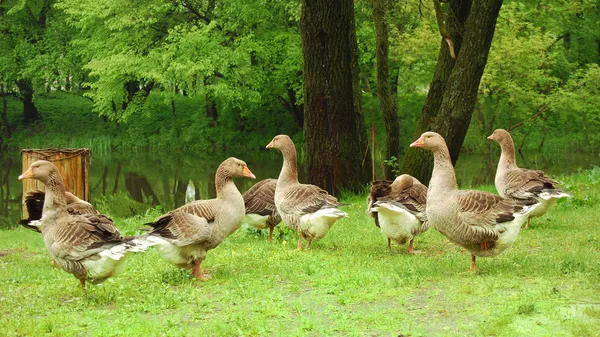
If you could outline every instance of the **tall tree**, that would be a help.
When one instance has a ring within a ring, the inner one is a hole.
[[[57,0],[58,6],[70,16],[72,25],[81,32],[74,37],[74,44],[80,50],[90,76],[87,84],[91,90],[86,94],[94,100],[96,112],[111,118],[126,119],[146,111],[145,89],[138,90],[131,101],[127,83],[138,83],[146,88],[152,82],[152,91],[167,91],[171,98],[182,93],[206,98],[205,108],[207,119],[220,119],[238,109],[246,114],[274,107],[280,111],[284,107],[301,119],[301,71],[300,38],[298,26],[300,8],[299,1],[285,2],[273,0],[248,0],[166,1],[160,0],[136,1]]]
[[[445,36],[441,43],[440,51],[436,68],[423,109],[414,134],[415,139],[422,133],[429,130],[440,133],[445,139],[448,145],[453,164],[455,164],[469,125],[476,100],[479,84],[484,70],[495,29],[496,22],[503,0],[450,0],[446,18]],[[403,171],[412,175],[423,181],[429,181],[433,162],[428,151],[420,151],[416,149],[410,149],[407,153],[404,165]],[[450,48],[453,44],[456,60],[453,56]]]
[[[356,189],[369,180],[370,160],[363,161],[363,154],[367,146],[365,125],[360,103],[359,79],[356,35],[353,0],[337,0],[324,2],[319,0],[303,0],[301,20],[302,47],[304,62],[304,87],[305,117],[304,121],[305,161],[309,183],[315,184],[335,194],[342,188]]]
[[[373,15],[376,31],[376,43],[377,77],[376,85],[378,98],[385,125],[385,157],[388,159],[392,157],[399,157],[400,150],[399,127],[399,122],[397,105],[390,86],[390,77],[388,64],[389,60],[388,56],[389,52],[388,33],[388,0],[373,0]],[[385,175],[387,179],[391,179],[394,174],[391,166],[387,165]]]
[[[66,23],[64,11],[55,8],[55,0],[9,0],[0,2],[0,84],[4,86],[3,94],[13,94],[21,99],[23,103],[23,121],[28,122],[37,120],[39,116],[35,101],[35,94],[50,89],[64,89],[71,88],[73,79],[78,77],[82,65],[70,46],[70,41],[73,31]]]
[[[35,121],[38,117],[38,112],[33,100],[34,90],[32,81],[34,77],[35,60],[40,53],[40,46],[43,40],[44,29],[46,28],[48,12],[52,6],[52,1],[7,1],[0,3],[0,28],[2,32],[0,40],[0,59],[3,65],[0,69],[0,80],[8,88],[16,87],[18,91],[18,97],[23,101],[23,121],[28,122]]]
[[[19,91],[19,95],[23,103],[23,115],[25,123],[29,123],[35,121],[39,118],[39,114],[34,102],[33,99],[34,92],[33,87],[31,80],[27,79],[19,79],[16,84]]]

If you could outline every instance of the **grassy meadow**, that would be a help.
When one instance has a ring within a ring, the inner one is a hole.
[[[393,244],[391,253],[387,253],[386,240],[365,213],[365,195],[345,195],[342,201],[354,204],[346,208],[349,217],[338,222],[327,236],[302,253],[294,251],[297,236],[279,224],[273,243],[266,242],[266,234],[243,227],[210,253],[203,264],[213,277],[207,282],[198,282],[185,270],[179,270],[162,259],[154,249],[131,256],[125,273],[100,285],[88,285],[87,295],[83,295],[78,282],[73,276],[51,266],[49,256],[38,234],[21,228],[0,232],[0,323],[2,336],[378,336],[597,336],[600,321],[600,213],[597,170],[560,178],[575,197],[560,202],[550,214],[532,221],[532,228],[523,230],[514,246],[495,258],[478,258],[478,272],[469,272],[470,255],[433,229],[414,239],[420,254],[412,256],[406,253],[407,247]],[[123,232],[128,234],[159,215],[152,210],[143,216],[115,220]]]

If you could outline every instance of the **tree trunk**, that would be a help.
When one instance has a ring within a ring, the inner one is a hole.
[[[7,114],[7,101],[6,96],[8,95],[6,92],[4,85],[0,85],[0,95],[2,98],[2,108],[1,117],[4,128],[4,132],[8,139],[9,138],[11,137],[11,132],[8,121]]]
[[[436,69],[413,139],[418,138],[424,131],[434,131],[440,133],[445,139],[449,147],[452,163],[455,164],[470,122],[477,96],[478,87],[486,64],[490,46],[494,34],[496,21],[502,4],[502,0],[480,0],[471,2],[470,0],[451,0],[447,26],[449,35],[454,43],[454,48],[457,55],[456,62],[451,58],[446,41],[442,40]],[[407,153],[403,170],[424,182],[429,181],[433,164],[430,152],[419,149],[410,149]]]
[[[119,128],[120,122],[120,117],[136,99],[136,95],[138,99],[134,104],[138,104],[141,105],[145,104],[145,101],[149,95],[154,86],[154,81],[147,82],[143,87],[140,82],[135,80],[125,82],[124,87],[127,93],[127,98],[121,102],[121,111],[118,110],[114,100],[112,102],[112,110],[115,116],[116,128]],[[138,96],[138,93],[141,93],[141,96]]]
[[[297,102],[296,91],[292,88],[288,87],[287,92],[289,100],[289,104],[286,103],[286,105],[289,105],[289,109],[298,127],[301,128],[304,126],[304,104],[298,105]]]
[[[359,79],[356,36],[353,4],[352,0],[321,1],[317,0],[303,0],[301,19],[302,46],[304,62],[304,89],[305,109],[304,113],[305,161],[309,183],[317,185],[336,195],[340,188],[356,190],[369,181],[370,159],[363,162],[363,154],[367,146],[366,129],[360,105]]]
[[[184,181],[180,176],[175,182],[174,192],[173,197],[174,195],[174,207],[176,208],[181,206],[185,204],[185,200],[187,185],[187,181]]]
[[[400,147],[399,130],[399,121],[396,102],[392,94],[390,86],[388,60],[388,23],[387,16],[388,0],[373,0],[373,14],[376,30],[376,39],[377,79],[377,94],[385,125],[385,159],[393,157],[399,158]],[[385,169],[385,179],[393,179],[394,173],[391,166],[387,165]]]
[[[216,121],[218,117],[218,112],[216,104],[213,99],[213,93],[208,90],[208,86],[214,83],[216,76],[215,74],[213,77],[206,77],[203,79],[203,83],[205,90],[205,109],[206,115],[209,119],[208,123],[209,127],[213,127],[216,125]]]
[[[116,194],[118,190],[119,181],[120,177],[121,165],[119,162],[117,165],[117,168],[115,174],[115,178],[113,187],[112,194]]]
[[[209,125],[210,127],[214,127],[218,114],[216,103],[212,100],[211,94],[207,93],[206,93],[205,97],[206,101],[206,115],[209,119]]]
[[[30,123],[38,120],[39,116],[38,110],[33,101],[33,93],[34,93],[32,84],[30,80],[21,79],[17,81],[17,86],[20,92],[22,101],[24,106],[24,123]]]

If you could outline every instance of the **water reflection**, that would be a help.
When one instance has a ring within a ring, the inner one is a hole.
[[[201,158],[188,154],[145,152],[122,153],[114,152],[104,156],[92,154],[90,170],[90,200],[102,211],[114,216],[130,216],[142,213],[148,208],[160,205],[165,210],[173,209],[193,200],[212,198],[216,196],[214,178],[217,167],[226,156],[215,156],[211,159]],[[0,156],[0,228],[12,228],[21,217],[22,184],[17,178],[22,169],[19,151],[13,151]],[[574,172],[581,168],[586,169],[600,163],[598,155],[580,154],[546,156],[539,154],[530,154],[517,159],[521,166],[533,169],[542,169],[552,176]],[[460,187],[467,187],[493,183],[499,152],[491,151],[489,155],[462,154],[456,168]],[[245,156],[245,160],[258,180],[278,176],[282,161],[281,153],[274,151],[265,151]],[[236,184],[241,191],[247,190],[255,181],[248,179],[236,179]],[[301,169],[300,180],[304,181]]]
[[[22,194],[20,189],[22,186],[13,182],[19,174],[20,164],[11,157],[0,157],[0,228],[9,227],[16,223],[20,219],[21,211],[21,198]]]

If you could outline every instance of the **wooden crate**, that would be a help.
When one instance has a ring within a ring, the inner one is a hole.
[[[59,170],[65,182],[66,191],[71,192],[82,200],[89,201],[89,177],[90,151],[85,148],[78,149],[64,148],[50,148],[48,149],[24,149],[21,151],[22,159],[22,172],[25,172],[32,163],[38,160],[46,160],[52,162]],[[45,187],[43,183],[33,179],[23,179],[23,198],[28,191],[38,190],[45,191]],[[24,219],[28,217],[27,210],[23,206],[23,213]]]

